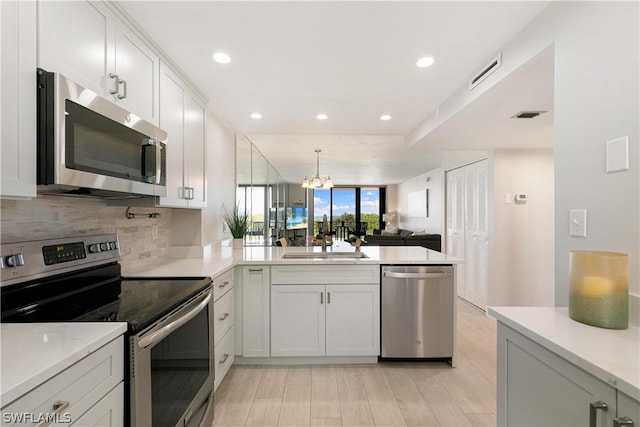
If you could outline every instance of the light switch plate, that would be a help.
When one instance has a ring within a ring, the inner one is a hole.
[[[620,137],[606,142],[606,172],[608,173],[629,170],[629,137]]]
[[[584,209],[573,209],[569,211],[569,235],[579,237],[587,237],[587,211]]]

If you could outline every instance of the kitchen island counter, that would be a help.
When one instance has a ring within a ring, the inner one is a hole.
[[[81,323],[68,322],[64,323],[4,323],[0,325],[2,366],[2,390],[0,399],[4,407],[37,386],[126,332],[127,324],[122,322]]]
[[[188,276],[216,276],[236,265],[302,265],[306,264],[319,265],[369,265],[392,264],[415,265],[454,265],[463,261],[443,253],[416,246],[366,246],[361,248],[361,252],[367,256],[366,258],[347,258],[333,259],[305,258],[299,259],[283,258],[284,254],[321,253],[321,247],[245,247],[241,249],[221,248],[205,258],[178,259],[170,260],[123,272],[124,276],[161,276],[165,277]],[[329,247],[327,252],[356,252],[354,247]]]
[[[499,322],[521,334],[606,383],[610,384],[614,387],[637,400],[640,399],[640,328],[632,326],[624,330],[604,329],[580,323],[569,318],[567,307],[490,307],[488,314],[496,318]]]

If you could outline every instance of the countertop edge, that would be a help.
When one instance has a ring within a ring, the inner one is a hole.
[[[489,307],[487,313],[505,325],[528,338],[606,383],[626,394],[636,400],[640,400],[640,384],[634,384],[639,379],[632,379],[622,376],[610,368],[590,359],[588,355],[579,354],[568,348],[561,343],[535,329],[524,324],[505,313],[505,309],[512,311],[520,310],[522,312],[532,307]],[[552,311],[558,316],[566,319],[567,323],[575,321],[575,328],[594,328],[590,331],[595,335],[618,332],[582,324],[569,318],[567,307],[547,307],[550,315]],[[640,328],[631,326],[628,330],[629,334],[640,334]],[[601,342],[595,338],[592,342]],[[533,307],[538,310],[543,307]]]
[[[3,409],[24,395],[85,357],[89,355],[126,332],[127,324],[123,322],[100,323],[105,326],[103,331],[92,333],[92,339],[83,339],[81,345],[63,357],[39,368],[32,367],[32,369],[41,369],[36,372],[29,372],[24,375],[24,379],[8,386],[3,383],[0,401]],[[2,324],[2,328],[8,327],[13,328],[40,328],[44,331],[45,327],[68,329],[68,336],[80,335],[80,332],[73,331],[75,325],[79,325],[84,323],[32,323],[26,324],[16,323]],[[5,360],[7,356],[3,354],[2,369],[6,369]],[[3,342],[3,346],[8,344]]]

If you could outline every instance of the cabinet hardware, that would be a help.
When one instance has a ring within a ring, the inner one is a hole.
[[[222,356],[224,357],[219,361],[219,364],[224,364],[228,358],[229,356],[230,355],[226,353]]]
[[[118,99],[125,99],[127,96],[127,81],[122,79],[119,80],[119,81],[123,86],[124,95],[121,95],[118,90],[118,96],[117,94]]]
[[[52,407],[54,411],[44,420],[35,427],[44,427],[50,425],[56,418],[56,416],[60,414],[68,408],[69,408],[70,404],[68,401],[56,401]]]
[[[249,269],[249,272],[261,272],[264,270],[261,268],[257,269]]]
[[[223,313],[225,314],[221,317],[219,317],[219,321],[222,321],[228,318],[229,314],[230,313]]]
[[[633,422],[629,417],[621,417],[617,418],[614,418],[614,424],[613,422],[614,427],[627,426],[632,427],[634,423]]]
[[[330,292],[327,292],[327,304],[330,304],[331,303],[330,296]]]
[[[593,402],[590,403],[589,427],[597,427],[597,411],[599,410],[606,411],[608,410],[608,406],[604,401],[600,400],[599,401]]]
[[[227,286],[228,284],[229,286],[229,281],[224,281],[221,285],[217,286],[220,288],[218,289],[221,289]]]
[[[110,73],[109,76],[109,78],[115,79],[115,88],[111,90],[110,91],[111,94],[119,94],[120,88],[120,84],[122,80],[120,78],[118,74]]]
[[[320,296],[320,304],[323,304],[323,294],[321,291]]]

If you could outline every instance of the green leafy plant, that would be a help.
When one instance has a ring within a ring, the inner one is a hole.
[[[233,237],[234,238],[243,238],[246,233],[248,225],[248,215],[245,213],[241,213],[240,208],[240,204],[238,203],[231,212],[224,207],[224,213],[223,218]]]

